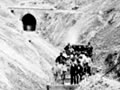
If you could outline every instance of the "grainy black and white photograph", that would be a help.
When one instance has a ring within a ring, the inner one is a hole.
[[[120,90],[120,0],[0,0],[0,90]]]

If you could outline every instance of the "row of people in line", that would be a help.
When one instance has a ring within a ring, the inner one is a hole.
[[[81,45],[72,45],[68,44],[64,49],[64,51],[60,53],[60,54],[56,59],[56,67],[54,68],[55,72],[56,73],[54,73],[56,77],[54,78],[57,79],[58,75],[60,75],[63,81],[63,84],[66,77],[66,73],[68,72],[70,73],[71,83],[72,84],[78,84],[80,80],[81,81],[83,78],[83,76],[87,74],[87,75],[91,75],[91,67],[90,67],[93,48],[90,44],[89,42],[88,45],[85,46]]]
[[[91,67],[90,67],[92,63],[91,60],[92,59],[88,57],[83,54],[81,54],[78,58],[77,55],[73,56],[75,57],[71,59],[70,69],[71,83],[72,84],[77,84],[82,80],[84,75],[86,75],[90,76],[91,74]]]
[[[89,41],[87,45],[70,45],[70,43],[67,43],[69,44],[65,46],[64,50],[65,52],[68,56],[72,54],[78,54],[76,55],[83,54],[84,54],[89,57],[92,57],[93,49],[93,47]]]
[[[56,64],[57,62],[62,63],[66,62],[66,60],[67,60],[73,55],[78,55],[79,56],[81,54],[87,55],[86,56],[91,58],[93,53],[93,48],[89,42],[88,45],[73,45],[67,44],[69,45],[65,46],[64,51],[60,53],[60,54],[56,59]]]

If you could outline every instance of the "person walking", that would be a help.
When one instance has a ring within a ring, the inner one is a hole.
[[[76,74],[77,76],[76,72],[77,74],[76,67],[76,62],[74,58],[73,58],[71,62],[70,71],[71,80],[71,84],[76,84]]]
[[[76,62],[78,63],[77,66],[77,71],[78,79],[77,83],[78,83],[82,80],[83,72],[83,68],[81,64],[81,61],[79,60]],[[81,58],[82,60],[82,57]]]
[[[66,76],[67,68],[66,64],[62,64],[61,71],[63,72],[61,74],[62,84],[66,84],[65,83]]]
[[[66,58],[64,57],[62,51],[59,56],[56,58],[55,62],[60,64],[64,64],[66,62]]]
[[[93,53],[93,47],[89,41],[87,47],[86,45],[87,55],[90,57],[92,57]]]

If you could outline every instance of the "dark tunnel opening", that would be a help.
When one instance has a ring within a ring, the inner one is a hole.
[[[22,17],[23,27],[24,31],[35,31],[36,29],[36,22],[37,24],[35,17],[31,14],[27,13],[29,14],[27,14]]]

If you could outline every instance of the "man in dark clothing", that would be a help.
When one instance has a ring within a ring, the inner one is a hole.
[[[74,69],[74,65],[72,61],[70,68],[70,72],[71,84],[74,84],[74,80],[75,76],[74,78],[75,74]]]
[[[82,44],[80,50],[82,54],[85,54],[86,52],[86,47],[83,45]]]
[[[89,75],[90,77],[91,75],[91,68],[88,63],[87,61],[85,64],[84,62],[84,73]]]
[[[66,51],[69,50],[70,46],[70,43],[69,43],[65,46],[64,50]]]
[[[76,53],[77,50],[79,53],[80,49],[80,46],[78,45],[72,45],[72,47]]]
[[[71,49],[71,46],[69,42],[66,47],[65,45],[64,51],[65,49],[65,51],[68,56],[72,54],[70,53],[72,53],[70,49]]]
[[[76,84],[77,82],[77,67],[76,56],[73,56],[73,58],[71,60],[70,72],[71,80],[71,84]]]
[[[75,78],[76,74],[76,65],[72,62],[70,69],[71,80],[71,84],[76,84],[76,76]]]
[[[93,47],[92,47],[90,42],[88,42],[88,45],[86,47],[87,52],[87,56],[92,57],[93,51]]]
[[[57,57],[55,62],[61,64],[65,64],[66,63],[66,59],[63,55],[63,53],[59,53],[61,54]]]

